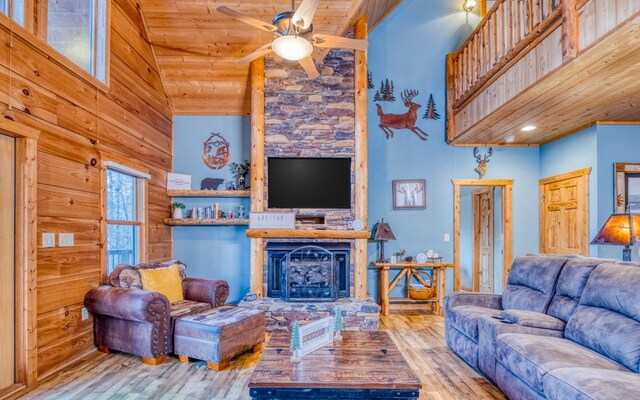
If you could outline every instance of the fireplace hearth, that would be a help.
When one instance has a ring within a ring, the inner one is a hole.
[[[331,302],[341,297],[348,297],[349,293],[350,245],[341,243],[317,244],[312,245],[296,243],[270,243],[267,248],[269,261],[268,265],[267,296],[281,299],[288,302]]]

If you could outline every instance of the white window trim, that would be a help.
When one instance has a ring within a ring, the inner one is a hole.
[[[106,168],[114,170],[123,173],[139,178],[148,180],[151,178],[150,174],[142,172],[137,170],[118,163],[111,161],[105,161],[104,164]]]

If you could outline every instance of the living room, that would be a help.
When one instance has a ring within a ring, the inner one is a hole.
[[[0,121],[2,160],[2,244],[3,280],[0,398],[298,398],[305,389],[309,398],[595,398],[633,398],[639,395],[640,313],[633,284],[638,284],[634,205],[640,165],[636,149],[640,141],[637,74],[640,0],[489,1],[355,0],[204,1],[102,0],[92,2],[8,0],[0,3],[3,117]],[[332,343],[292,361],[290,351],[294,322],[303,331],[331,318]],[[295,21],[295,39],[310,47],[312,63],[283,60],[275,41],[292,36],[281,30],[297,9],[305,18]],[[589,355],[546,371],[556,360],[542,360],[533,370],[523,359],[527,342],[559,355],[562,348]],[[287,280],[303,263],[313,264],[312,279],[332,282],[331,290],[305,293]],[[142,288],[157,268],[180,277],[180,289],[168,296]],[[569,307],[554,300],[572,284],[580,289],[567,295],[580,305]],[[530,288],[545,295],[540,304],[533,294],[514,295],[515,288]],[[571,369],[593,361],[599,375]],[[588,307],[604,310],[597,320],[579,313]],[[550,337],[564,342],[537,342],[516,335]],[[331,280],[317,270],[329,257]],[[611,337],[612,343],[598,341],[591,336]],[[592,330],[581,330],[585,317]]]

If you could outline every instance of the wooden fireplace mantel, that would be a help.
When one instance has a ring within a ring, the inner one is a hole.
[[[246,232],[246,236],[250,238],[273,239],[295,239],[299,238],[312,239],[368,239],[372,233],[368,231],[342,230],[294,229],[248,229]]]

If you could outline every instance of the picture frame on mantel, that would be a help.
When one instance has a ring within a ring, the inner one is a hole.
[[[627,206],[629,206],[629,212],[634,213],[640,213],[640,163],[614,163],[615,179],[614,208],[615,213],[623,213],[627,212]]]
[[[403,180],[393,180],[392,182],[393,210],[426,209],[426,193],[427,187],[425,179],[407,179]]]

